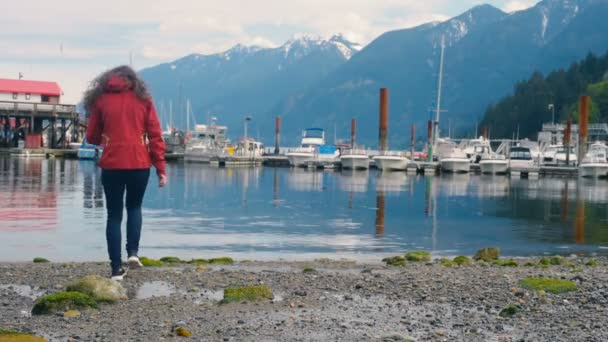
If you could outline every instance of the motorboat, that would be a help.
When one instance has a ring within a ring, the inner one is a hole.
[[[315,162],[325,163],[328,166],[332,166],[338,160],[339,152],[335,146],[326,145],[325,140],[325,133],[323,129],[319,128],[310,128],[303,130],[300,147],[286,153],[290,166],[295,167],[307,167],[310,163]]]
[[[379,155],[372,158],[376,164],[377,168],[383,171],[405,171],[407,168],[410,161],[406,156],[404,152],[390,151],[384,151]]]
[[[184,156],[184,160],[187,162],[194,162],[209,163],[212,159],[225,154],[229,141],[226,136],[227,132],[227,126],[216,125],[214,117],[210,125],[195,125],[193,133],[191,132],[185,147]]]
[[[234,148],[229,148],[228,153],[217,157],[224,160],[226,164],[235,165],[259,165],[263,163],[264,146],[262,143],[251,138],[247,137],[248,138],[240,138]]]
[[[607,154],[607,147],[604,143],[596,142],[590,146],[590,149],[582,160],[579,166],[579,176],[587,178],[603,178],[608,177],[608,162],[606,152]]]
[[[460,148],[452,141],[448,139],[439,139],[438,144],[438,156],[442,172],[461,173],[469,173],[471,160],[467,156],[466,152]]]
[[[471,162],[475,163],[479,163],[483,159],[487,159],[492,153],[491,146],[489,140],[482,136],[477,139],[473,139],[463,142],[461,149],[463,149],[467,157]]]
[[[369,168],[370,160],[369,156],[367,151],[363,149],[346,149],[340,156],[341,165],[343,169],[358,170],[364,170]]]
[[[511,148],[509,154],[509,167],[511,170],[515,169],[519,170],[524,169],[529,169],[535,167],[535,161],[532,155],[530,147],[519,146],[515,146]]]
[[[486,174],[505,174],[508,169],[508,162],[504,155],[494,154],[490,154],[481,159],[479,162],[481,173]]]
[[[563,145],[548,145],[542,154],[542,160],[543,164],[548,165],[558,166],[563,165],[569,165],[574,166],[577,162],[577,157],[571,148],[569,154],[569,158],[568,160],[566,149]]]
[[[565,147],[560,147],[557,151],[555,155],[556,164],[559,166],[560,165],[571,166],[576,166],[577,164],[578,159],[576,154],[574,153],[573,149],[569,149],[571,150],[567,152]],[[568,159],[568,155],[569,153],[569,157]]]

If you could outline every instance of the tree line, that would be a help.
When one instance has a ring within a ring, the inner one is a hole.
[[[576,124],[578,120],[578,103],[580,95],[587,95],[591,96],[590,113],[590,123],[608,122],[608,53],[601,57],[590,54],[582,61],[574,63],[567,69],[560,69],[549,74],[545,77],[542,73],[536,72],[527,80],[519,82],[515,85],[513,94],[504,98],[488,107],[481,123],[481,127],[488,127],[493,138],[511,138],[515,132],[519,131],[519,136],[534,139],[544,123],[550,122],[554,119],[556,123],[565,122],[570,116]]]

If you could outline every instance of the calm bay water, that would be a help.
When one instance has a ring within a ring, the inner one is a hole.
[[[308,259],[321,257],[378,260],[381,256],[413,249],[429,249],[436,255],[472,254],[481,247],[499,246],[505,255],[522,255],[586,253],[608,254],[608,181],[544,178],[533,180],[510,179],[503,176],[462,175],[423,177],[402,173],[314,171],[266,168],[218,168],[197,164],[168,164],[169,185],[163,189],[156,187],[156,178],[152,176],[144,202],[144,223],[140,254],[155,257],[173,255],[185,258],[227,255],[240,259]],[[0,261],[27,261],[38,255],[57,261],[106,260],[104,199],[99,170],[91,161],[0,158]]]

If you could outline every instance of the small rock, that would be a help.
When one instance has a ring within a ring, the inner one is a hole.
[[[303,296],[301,297],[307,296],[307,292],[303,290],[297,290],[299,291],[295,291],[294,294],[298,296]]]
[[[187,337],[191,336],[191,334],[185,327],[181,326],[176,329],[175,330],[175,331],[178,336]]]
[[[238,319],[237,324],[245,324],[245,321],[243,320],[239,320]]]
[[[435,334],[440,335],[438,336],[443,336],[447,335],[447,330],[445,329],[437,329],[436,331],[435,329]]]
[[[346,300],[353,300],[354,298],[350,295],[345,295],[344,298]]]

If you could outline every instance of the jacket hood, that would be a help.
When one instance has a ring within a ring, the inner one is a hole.
[[[108,81],[104,89],[108,92],[122,92],[130,90],[132,86],[131,82],[122,77],[117,75],[113,75]]]

